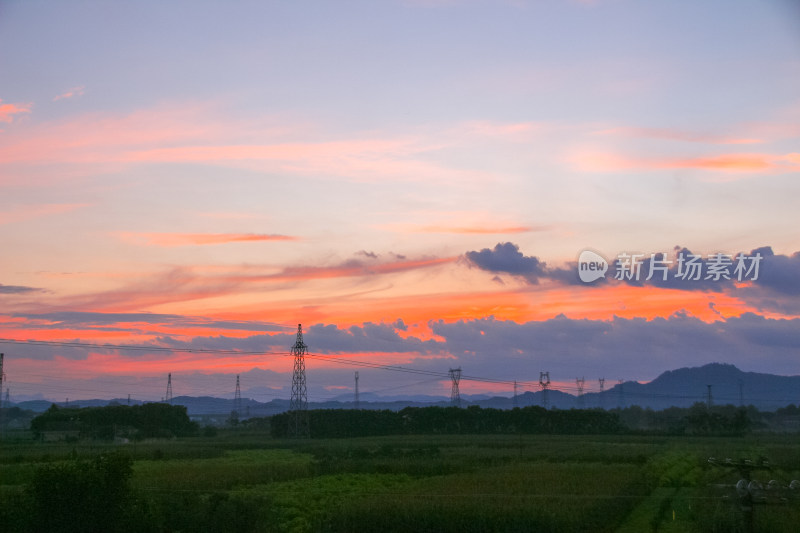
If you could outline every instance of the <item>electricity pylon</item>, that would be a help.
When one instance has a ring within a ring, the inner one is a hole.
[[[584,408],[584,400],[583,396],[585,381],[585,377],[576,378],[576,382],[578,395],[578,408],[580,409]]]
[[[461,367],[454,369],[449,369],[449,374],[452,382],[451,391],[451,404],[457,407],[461,407],[461,404],[459,388],[459,383],[461,376]]]
[[[241,416],[242,412],[242,405],[240,385],[240,378],[238,374],[236,377],[236,382],[234,402],[234,410],[233,412],[234,418],[238,420],[239,416]]]
[[[549,409],[548,398],[548,390],[551,383],[550,379],[549,372],[540,372],[540,376],[539,383],[543,393],[543,405],[545,410]]]
[[[307,346],[303,341],[302,327],[299,323],[297,333],[295,344],[291,347],[291,353],[294,357],[294,365],[292,387],[292,394],[290,404],[289,436],[296,438],[306,438],[310,437],[310,432],[308,414],[307,392],[304,357],[307,352]]]
[[[355,370],[355,378],[354,401],[354,407],[357,411],[358,410],[360,409],[359,386],[359,372]]]
[[[172,405],[173,395],[171,376],[171,373],[169,373],[168,376],[168,380],[165,398],[165,402]]]

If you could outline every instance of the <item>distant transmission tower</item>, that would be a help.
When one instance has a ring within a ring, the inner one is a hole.
[[[359,388],[358,382],[359,384],[359,372],[355,370],[355,378],[354,401],[354,408],[359,411],[360,407]]]
[[[598,398],[598,404],[600,408],[604,408],[604,387],[605,379],[603,376],[602,378],[598,378],[598,380],[600,388],[600,392]]]
[[[513,408],[517,408],[518,406],[518,402],[517,395],[518,397],[517,388],[517,382],[515,379],[514,384],[513,403]]]
[[[739,395],[739,407],[743,407],[744,403],[744,399],[743,390],[744,384],[742,379],[738,379]]]
[[[584,401],[583,394],[585,382],[585,377],[576,378],[576,382],[578,394],[578,408],[583,410],[584,406]]]
[[[294,357],[294,365],[292,387],[292,393],[289,410],[291,414],[289,424],[289,436],[296,438],[308,438],[310,435],[305,367],[304,357],[307,352],[307,346],[303,341],[303,337],[301,324],[298,324],[297,334],[295,343],[291,348],[291,353]]]
[[[2,393],[2,386],[5,379],[5,375],[3,370],[3,366],[4,354],[0,352],[0,396]],[[0,407],[2,407],[2,403],[0,403]]]
[[[451,404],[457,407],[461,407],[461,404],[459,388],[459,383],[461,376],[461,367],[454,369],[449,369],[449,374],[452,382],[451,393]]]
[[[165,398],[165,402],[171,404],[172,402],[173,397],[173,393],[171,377],[171,373],[169,373],[168,376],[168,380]]]
[[[549,372],[540,372],[540,376],[539,383],[543,393],[543,406],[546,411],[549,407],[548,396],[548,390],[551,383],[550,379]]]
[[[236,377],[236,383],[234,401],[234,409],[233,414],[236,419],[242,414],[242,404],[240,384],[240,378],[238,374]]]

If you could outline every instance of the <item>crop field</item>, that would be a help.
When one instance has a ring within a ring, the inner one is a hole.
[[[99,456],[125,457],[130,465],[122,506],[113,529],[124,531],[274,531],[282,532],[341,531],[496,531],[610,532],[747,531],[747,518],[732,486],[741,476],[735,469],[710,465],[707,458],[769,458],[770,470],[754,470],[751,476],[765,483],[772,478],[784,485],[800,477],[800,449],[794,436],[703,438],[636,436],[471,435],[370,437],[345,439],[278,440],[257,432],[224,431],[215,436],[138,442],[121,445],[83,443],[41,443],[6,440],[0,444],[0,518],[8,531],[35,531],[36,518],[24,513],[50,513],[50,529],[65,531],[93,531],[75,506],[91,507],[91,495],[80,497],[79,489],[51,486],[46,507],[36,507],[34,488],[43,470],[57,473],[62,465],[85,464]],[[780,489],[753,508],[753,531],[795,531],[800,519],[800,502],[789,489]],[[108,505],[109,496],[100,495],[98,506]]]

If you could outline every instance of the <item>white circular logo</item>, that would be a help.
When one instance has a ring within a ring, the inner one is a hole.
[[[584,250],[579,254],[578,265],[578,275],[582,282],[586,283],[590,283],[604,277],[608,269],[608,263],[602,256],[591,250]]]

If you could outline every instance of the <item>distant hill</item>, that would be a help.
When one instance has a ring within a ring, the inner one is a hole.
[[[649,383],[630,381],[615,385],[600,393],[585,393],[582,398],[557,390],[547,391],[547,403],[550,408],[567,409],[580,407],[609,409],[634,405],[659,410],[673,406],[688,407],[697,402],[707,402],[708,385],[711,385],[712,403],[739,405],[740,397],[745,405],[753,405],[761,410],[771,411],[790,404],[800,405],[800,376],[784,376],[742,371],[730,364],[712,363],[700,367],[684,368],[665,372]],[[363,409],[380,409],[399,410],[409,406],[450,405],[449,397],[417,395],[382,397],[371,393],[362,393],[359,406]],[[544,405],[544,392],[539,391],[520,394],[515,400],[509,396],[462,395],[462,406],[476,405],[486,408],[509,409],[515,406]],[[190,416],[211,415],[229,415],[234,408],[234,400],[212,397],[179,396],[173,399],[172,404],[185,405]],[[277,399],[264,403],[243,397],[241,417],[258,417],[269,416],[289,410],[289,399]],[[331,401],[309,403],[310,409],[353,409],[352,395],[340,395]],[[43,399],[9,404],[37,412],[45,411],[52,403]],[[80,407],[107,405],[111,403],[125,404],[127,400],[85,400],[70,402],[69,406]]]

